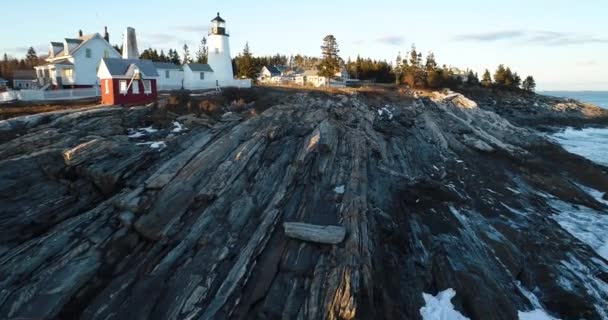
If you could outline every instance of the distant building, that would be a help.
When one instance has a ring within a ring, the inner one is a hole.
[[[8,80],[4,79],[5,78],[0,77],[0,90],[6,89],[8,85]]]
[[[210,64],[204,64],[191,63],[183,65],[183,70],[184,88],[192,90],[210,88],[214,88],[220,86],[220,80],[216,78],[215,70],[211,68]],[[224,79],[224,83],[229,84]]]
[[[38,84],[35,70],[13,70],[13,89],[34,89],[38,88]]]
[[[106,28],[104,36],[97,33],[85,35],[80,30],[77,38],[67,38],[60,42],[50,42],[49,55],[46,59],[47,64],[35,67],[38,84],[44,87],[50,87],[59,89],[64,88],[80,88],[91,87],[99,85],[96,71],[102,58],[121,58],[120,53],[113,47],[109,44],[109,35]]]
[[[275,66],[264,66],[262,69],[258,78],[259,81],[264,82],[268,82],[272,80],[275,77],[281,76],[282,72]]]
[[[157,97],[157,79],[158,75],[157,70],[152,61],[148,60],[113,58],[103,58],[101,62],[98,74],[101,84],[102,103],[112,105],[135,104],[142,104],[155,101]]]

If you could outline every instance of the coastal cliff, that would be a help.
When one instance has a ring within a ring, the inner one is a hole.
[[[539,310],[563,319],[608,319],[608,253],[603,251],[608,239],[591,226],[602,222],[608,211],[608,201],[601,196],[608,191],[608,169],[562,149],[536,129],[552,126],[607,123],[608,113],[594,106],[526,93],[479,91],[456,93],[430,93],[417,97],[391,90],[316,91],[260,88],[223,99],[215,97],[196,100],[178,95],[154,105],[129,108],[97,107],[32,115],[0,121],[0,318],[126,319],[419,319],[427,298],[450,288],[456,293],[451,302],[459,313],[471,319],[517,319],[518,313]],[[587,237],[578,236],[577,226],[586,226]]]

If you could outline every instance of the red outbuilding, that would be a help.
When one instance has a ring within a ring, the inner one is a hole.
[[[132,59],[106,58],[101,60],[98,72],[98,76],[100,80],[102,101],[103,104],[118,105],[126,105],[143,104],[155,101],[157,98],[157,81],[158,73],[152,61],[148,60]]]

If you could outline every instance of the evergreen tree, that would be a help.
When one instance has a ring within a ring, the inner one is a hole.
[[[323,45],[321,46],[322,52],[322,58],[321,62],[319,66],[319,75],[330,79],[334,77],[336,73],[340,71],[340,59],[338,55],[339,51],[338,44],[335,37],[332,35],[327,35],[323,40]]]
[[[159,56],[159,60],[162,62],[168,62],[168,59],[164,52],[165,51],[161,49],[160,55]]]
[[[515,72],[514,74],[513,72],[513,87],[515,88],[519,88],[521,85],[522,81],[520,76]]]
[[[183,64],[187,64],[191,62],[191,60],[189,48],[187,44],[184,44],[183,49]]]
[[[256,77],[256,69],[254,65],[253,57],[249,47],[248,41],[245,46],[242,54],[237,59],[237,76],[240,78],[247,78],[252,79]]]
[[[479,84],[479,80],[477,74],[475,73],[471,70],[470,69],[467,75],[467,84],[472,85],[474,85]]]
[[[196,59],[198,64],[199,63],[206,64],[208,61],[208,53],[207,40],[204,36],[201,40],[200,44],[199,49],[197,52]]]
[[[490,87],[492,84],[492,78],[490,73],[489,70],[486,69],[484,73],[481,81],[481,85],[485,87]]]
[[[29,47],[29,48],[26,55],[26,61],[28,66],[33,67],[37,65],[38,65],[38,63],[39,59],[35,50],[33,47]]]
[[[503,64],[500,64],[497,69],[494,75],[494,83],[499,86],[505,86],[506,84],[506,70]]]
[[[430,74],[434,72],[437,68],[437,62],[436,62],[434,54],[431,52],[428,53],[426,60],[425,67],[427,74]]]
[[[522,89],[528,91],[532,92],[535,90],[536,86],[536,84],[534,78],[531,76],[527,76],[523,82],[522,85]]]
[[[504,86],[509,88],[514,86],[514,76],[510,68],[508,66],[505,70],[504,75]]]
[[[168,57],[170,61],[171,62],[177,65],[179,65],[181,64],[181,60],[179,55],[177,52],[177,50],[171,49],[169,51],[169,55]]]
[[[396,84],[400,84],[401,82],[401,76],[403,73],[402,65],[403,63],[403,59],[401,53],[402,52],[399,52],[396,59],[396,62],[394,71],[396,80]]]

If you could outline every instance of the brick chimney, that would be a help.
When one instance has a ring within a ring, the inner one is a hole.
[[[79,30],[78,35],[80,38],[83,37],[83,31],[81,30]]]
[[[104,39],[109,43],[110,40],[108,30],[106,25],[104,28]]]

